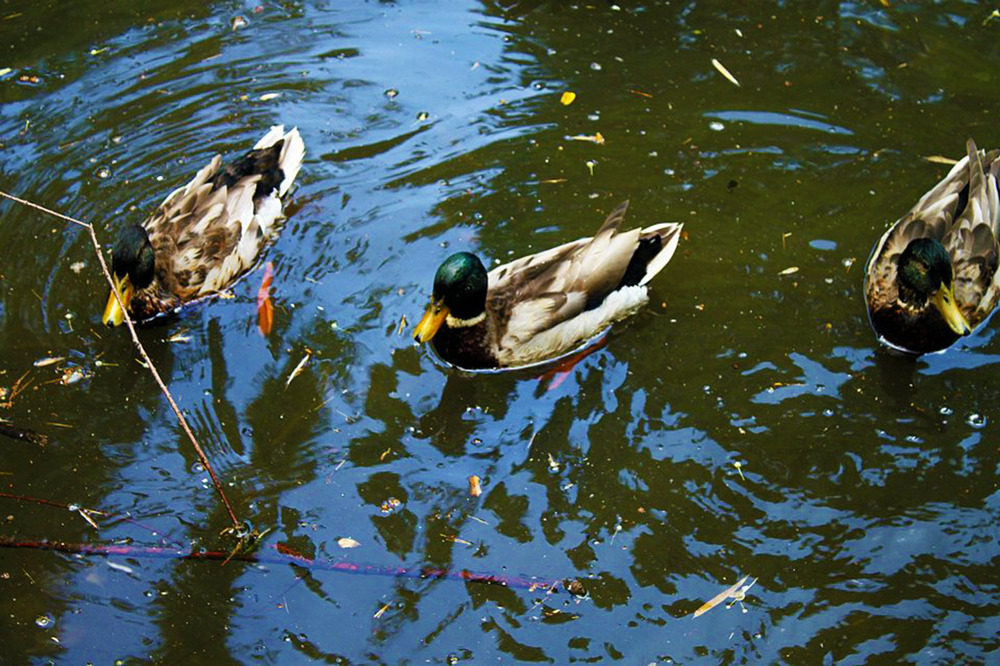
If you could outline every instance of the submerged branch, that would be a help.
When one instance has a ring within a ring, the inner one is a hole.
[[[32,430],[16,426],[10,422],[0,419],[0,435],[30,443],[42,447],[48,445],[48,437]]]
[[[293,565],[309,570],[332,571],[360,575],[373,575],[397,578],[440,579],[501,586],[532,591],[544,590],[548,592],[566,591],[578,596],[583,592],[577,580],[546,580],[530,577],[508,576],[473,572],[466,570],[456,571],[432,567],[409,568],[405,567],[357,564],[326,559],[312,559],[282,552],[275,546],[275,553],[243,553],[235,555],[222,551],[198,551],[179,548],[161,547],[146,547],[126,545],[106,545],[43,540],[18,540],[11,537],[0,536],[0,548],[13,548],[55,551],[72,554],[114,557],[168,559],[204,561],[224,561],[233,560],[251,563],[279,565]]]
[[[148,369],[173,410],[180,425],[192,444],[201,462],[210,475],[217,491],[232,521],[234,528],[240,528],[240,524],[225,493],[222,485],[202,448],[195,437],[187,422],[142,344],[136,332],[135,327],[116,289],[103,254],[94,226],[31,202],[0,191],[0,196],[87,229],[104,277],[124,314],[124,319],[133,341]]]

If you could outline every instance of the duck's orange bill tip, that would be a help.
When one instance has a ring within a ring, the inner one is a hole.
[[[949,327],[957,334],[961,336],[967,335],[971,333],[971,328],[964,316],[957,306],[955,298],[951,287],[942,285],[935,296],[934,302]]]
[[[120,280],[115,276],[113,277],[114,289],[110,294],[102,317],[102,322],[109,327],[115,327],[120,325],[124,320],[124,312],[116,295],[116,291],[126,309],[128,308],[132,294],[133,289],[128,276]]]
[[[438,331],[445,321],[449,313],[448,308],[442,305],[429,305],[420,321],[414,329],[414,339],[421,343],[425,343],[431,340]]]

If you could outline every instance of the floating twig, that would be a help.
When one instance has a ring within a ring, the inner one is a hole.
[[[134,324],[114,285],[112,277],[102,252],[100,243],[93,225],[62,214],[37,204],[0,191],[2,197],[87,229],[104,277],[124,314],[124,319],[134,344],[148,369],[173,410],[180,425],[192,444],[201,462],[210,475],[217,491],[235,527],[239,527],[240,523],[226,496],[222,485],[202,448],[195,437],[191,429],[138,337]]]

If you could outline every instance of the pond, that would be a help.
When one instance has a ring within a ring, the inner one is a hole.
[[[239,519],[264,533],[255,556],[226,563],[163,556],[176,551],[227,551],[229,518],[187,437],[124,330],[100,324],[107,289],[86,230],[13,202],[0,202],[0,417],[47,436],[47,446],[0,437],[0,644],[11,663],[497,663],[983,663],[1000,650],[997,342],[990,322],[946,352],[913,359],[893,355],[878,344],[863,305],[864,262],[880,234],[945,174],[970,137],[984,148],[999,146],[1000,19],[975,2],[564,3],[529,0],[122,2],[6,2],[0,10],[0,189],[93,224],[107,251],[121,226],[138,222],[215,155],[238,156],[274,124],[299,127],[307,152],[279,239],[231,293],[139,329],[139,337],[207,454]],[[448,367],[410,339],[440,262],[455,250],[475,251],[491,265],[592,234],[614,206],[630,200],[626,229],[670,220],[686,225],[676,256],[651,285],[651,303],[573,367],[472,375]],[[272,331],[258,331],[257,297],[267,262],[274,263]],[[746,576],[754,586],[695,618],[693,611]],[[21,547],[44,540],[69,544],[67,553]],[[473,474],[482,480],[481,497],[468,492]]]

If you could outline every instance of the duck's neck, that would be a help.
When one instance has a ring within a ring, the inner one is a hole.
[[[449,314],[447,317],[445,322],[448,327],[453,329],[470,328],[482,323],[486,318],[486,314],[484,310],[480,315],[467,319],[459,319]]]
[[[485,369],[498,367],[494,353],[493,334],[488,317],[484,314],[468,320],[454,320],[458,325],[453,324],[451,315],[433,338],[432,343],[438,355],[447,362],[465,369]]]

